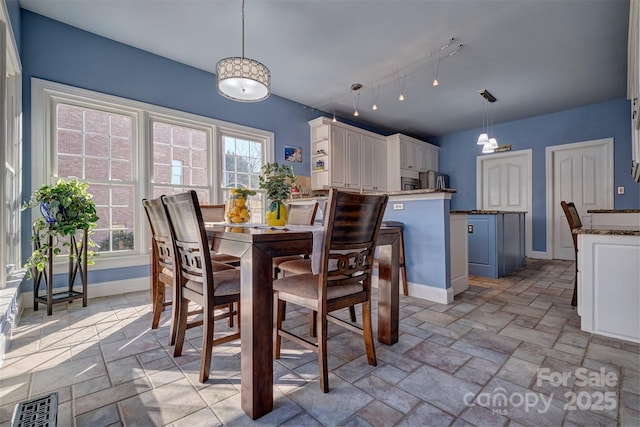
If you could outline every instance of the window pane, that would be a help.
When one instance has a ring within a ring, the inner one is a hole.
[[[208,196],[210,184],[207,169],[209,162],[209,156],[208,147],[213,144],[208,143],[209,133],[200,129],[155,121],[152,127],[153,133],[152,137],[153,145],[153,182],[154,186],[153,193],[155,198],[161,194],[175,194],[192,189]]]
[[[56,131],[58,176],[64,178],[74,177],[89,183],[89,193],[93,194],[99,220],[92,236],[93,240],[101,246],[96,251],[104,252],[124,250],[133,250],[135,221],[134,188],[132,181],[134,175],[133,152],[133,120],[131,116],[98,109],[59,103],[56,107],[56,122],[58,127]]]

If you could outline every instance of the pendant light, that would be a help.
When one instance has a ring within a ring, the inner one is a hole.
[[[217,84],[218,92],[223,96],[234,101],[249,102],[254,102],[261,101],[269,97],[270,93],[270,70],[260,62],[244,57],[244,0],[242,2],[242,57],[228,57],[221,60],[216,64]]]
[[[477,145],[483,145],[482,153],[493,153],[498,146],[497,141],[495,137],[490,137],[490,135],[492,124],[492,117],[490,117],[489,109],[489,105],[497,101],[497,99],[489,92],[485,88],[485,90],[480,91],[480,95],[484,98],[485,102],[485,113],[483,117],[483,128],[482,132],[479,136],[477,141]]]

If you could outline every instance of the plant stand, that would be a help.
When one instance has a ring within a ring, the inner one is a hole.
[[[38,303],[46,304],[47,308],[47,315],[52,315],[53,303],[70,302],[74,300],[82,298],[83,303],[83,307],[87,307],[87,261],[88,239],[88,230],[81,230],[81,244],[78,246],[78,239],[75,235],[70,237],[69,269],[68,284],[67,290],[59,291],[54,292],[53,283],[53,263],[54,259],[53,248],[53,236],[47,237],[49,246],[48,261],[47,265],[43,271],[34,270],[34,311],[38,311]],[[34,249],[40,249],[41,245],[40,238],[36,238],[34,242]],[[78,291],[74,290],[74,286],[79,279],[82,290]],[[40,289],[42,285],[42,293]]]

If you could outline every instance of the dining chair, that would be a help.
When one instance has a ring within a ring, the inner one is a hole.
[[[199,325],[203,325],[202,351],[199,381],[204,383],[209,377],[213,346],[235,340],[240,338],[240,270],[233,268],[217,272],[213,271],[210,248],[196,192],[192,190],[178,195],[160,197],[167,215],[174,246],[174,253],[176,299],[180,300],[174,352],[174,357],[181,356],[186,330]],[[234,315],[239,316],[236,331],[214,339],[214,326],[216,321]],[[191,301],[203,308],[202,318],[188,323],[188,306]],[[215,310],[221,306],[227,306],[236,303],[237,310],[216,315]]]
[[[287,224],[296,225],[314,225],[319,202],[309,204],[291,204],[287,207],[288,215]],[[278,277],[280,270],[278,266],[282,263],[287,261],[296,260],[303,258],[303,255],[295,255],[291,256],[274,257],[273,259],[274,278]]]
[[[578,263],[578,253],[577,234],[573,233],[573,230],[582,228],[582,224],[578,213],[574,203],[570,202],[561,201],[561,206],[563,210],[571,232],[575,255],[575,268],[574,287],[571,304],[574,308],[577,304],[577,285]]]
[[[203,220],[205,223],[214,222],[225,222],[225,204],[217,204],[215,205],[199,205],[202,213]],[[212,259],[217,261],[230,264],[236,266],[240,265],[240,259],[234,256],[221,253],[212,253]]]
[[[174,249],[168,219],[160,198],[156,199],[143,199],[142,203],[150,226],[152,236],[151,255],[151,296],[153,317],[151,329],[157,329],[162,311],[167,307],[172,308],[169,337],[169,344],[174,346],[178,316],[178,307],[179,300],[172,291],[171,300],[167,299],[167,285],[175,292],[173,255]],[[212,262],[214,272],[235,268],[224,263]],[[201,313],[200,309],[188,314],[195,315]]]
[[[371,315],[371,275],[376,241],[388,199],[388,195],[377,195],[353,193],[331,188],[329,195],[328,210],[325,226],[320,274],[308,273],[284,277],[273,281],[274,297],[274,358],[280,359],[282,337],[317,352],[320,375],[320,387],[323,392],[328,392],[327,331],[329,320],[350,330],[363,335],[368,363],[373,366],[377,364],[376,360]],[[316,343],[283,328],[282,306],[285,301],[293,303],[312,310],[316,312],[318,329]],[[362,326],[351,323],[329,314],[335,311],[349,307],[360,303],[362,307]]]

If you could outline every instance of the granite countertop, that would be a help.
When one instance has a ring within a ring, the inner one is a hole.
[[[485,215],[506,214],[526,214],[526,211],[511,211],[489,210],[451,210],[449,214],[457,214],[480,215]]]
[[[444,189],[419,189],[415,190],[395,191],[382,192],[366,191],[365,194],[388,194],[389,196],[400,195],[417,195],[422,194],[445,193],[449,193],[453,194],[458,191],[455,189],[442,188]],[[291,200],[299,201],[312,200],[322,199],[326,199],[328,195],[328,190],[327,194],[314,196],[306,195],[292,196]],[[351,191],[350,189],[345,191]]]
[[[640,229],[638,226],[618,225],[600,225],[598,226],[593,226],[590,228],[579,228],[572,230],[572,234],[586,234],[609,235],[632,236],[640,236]]]
[[[615,209],[611,210],[603,209],[596,209],[594,210],[587,210],[587,213],[636,213],[640,213],[640,209]]]

